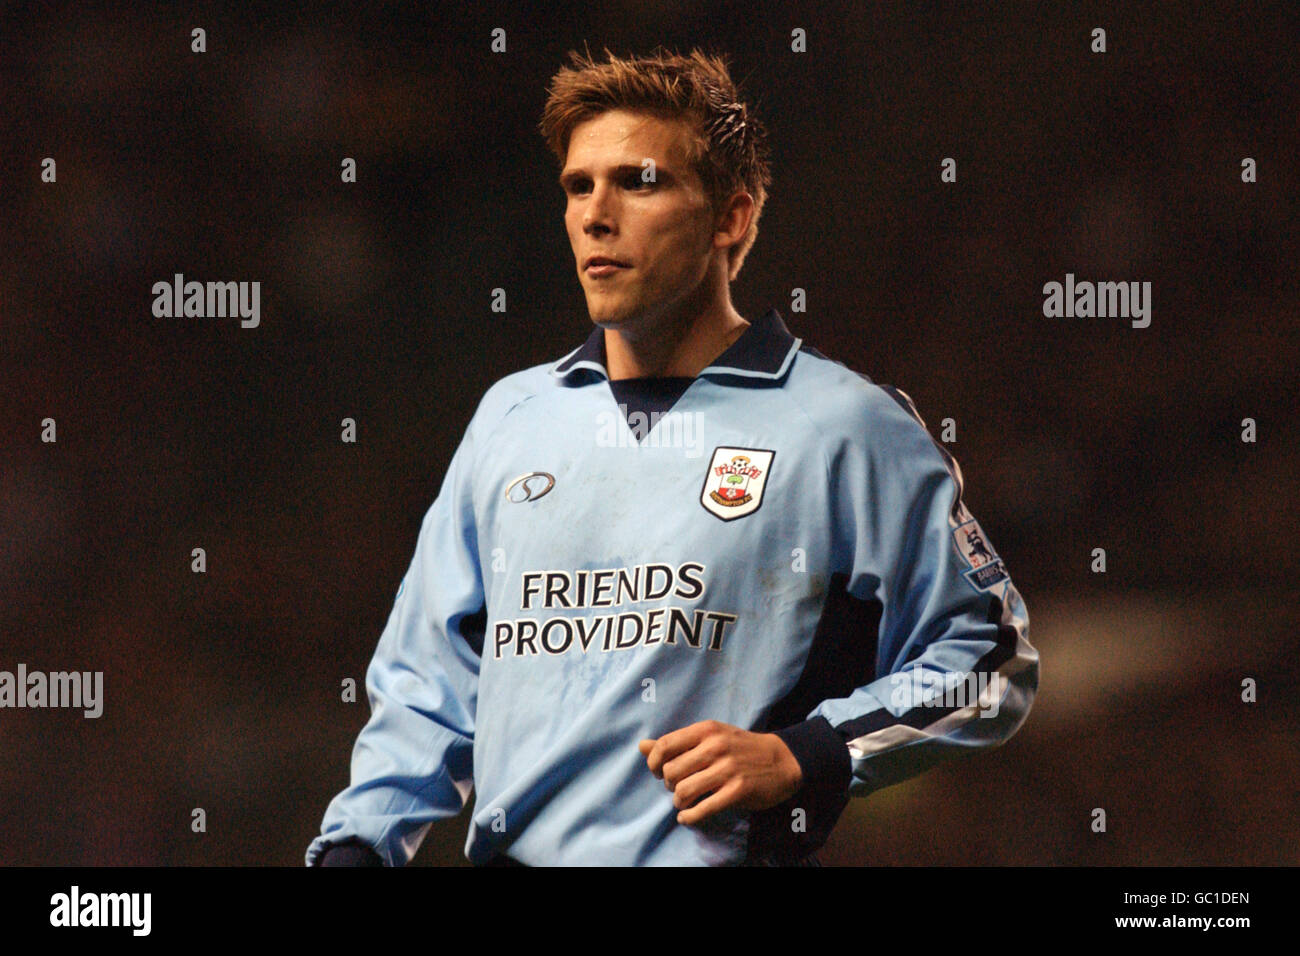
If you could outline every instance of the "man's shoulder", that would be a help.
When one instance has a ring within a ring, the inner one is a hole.
[[[538,396],[545,389],[553,387],[553,377],[550,372],[556,362],[550,361],[507,374],[488,387],[481,398],[473,418],[472,428],[489,430],[500,424],[516,408]]]
[[[895,386],[876,382],[867,376],[805,344],[799,351],[787,385],[790,395],[822,429],[832,436],[847,435],[861,437],[878,429],[910,431],[927,429],[910,396]]]
[[[545,388],[554,387],[554,378],[550,372],[556,363],[554,359],[546,362],[512,372],[496,380],[484,393],[484,401],[499,401],[516,400],[522,397],[530,397],[539,393]]]
[[[844,453],[853,458],[870,458],[894,471],[918,476],[946,471],[955,474],[955,464],[947,451],[930,432],[911,397],[897,386],[875,383],[868,376],[805,346],[800,351],[788,390],[794,400],[799,403],[820,432],[822,448],[832,462]]]

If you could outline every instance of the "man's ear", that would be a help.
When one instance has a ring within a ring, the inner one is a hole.
[[[726,202],[715,220],[714,243],[721,247],[729,247],[741,241],[746,234],[753,216],[754,200],[746,190],[738,190]]]

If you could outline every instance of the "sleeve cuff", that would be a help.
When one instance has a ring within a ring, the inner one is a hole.
[[[774,731],[788,747],[800,765],[803,779],[800,789],[801,793],[812,792],[841,794],[847,792],[852,776],[852,761],[846,744],[825,717],[817,716],[798,724]]]
[[[354,839],[328,846],[320,856],[316,865],[322,867],[383,867],[382,858],[370,847]]]

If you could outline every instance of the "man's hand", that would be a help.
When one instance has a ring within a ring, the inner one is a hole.
[[[640,740],[639,751],[646,756],[650,771],[662,779],[674,795],[673,803],[680,811],[676,819],[683,824],[695,824],[728,807],[749,810],[762,810],[778,804],[797,792],[802,782],[802,771],[797,760],[781,738],[772,733],[754,733],[718,721],[708,720],[689,725],[658,738]]]

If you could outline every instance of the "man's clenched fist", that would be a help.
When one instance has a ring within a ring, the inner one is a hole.
[[[802,771],[797,760],[781,738],[772,733],[755,733],[714,720],[707,720],[673,731],[659,738],[640,740],[639,749],[646,758],[650,771],[662,779],[674,795],[673,803],[679,810],[677,821],[683,824],[694,824],[728,807],[746,810],[763,810],[780,803],[797,792],[802,782]]]

